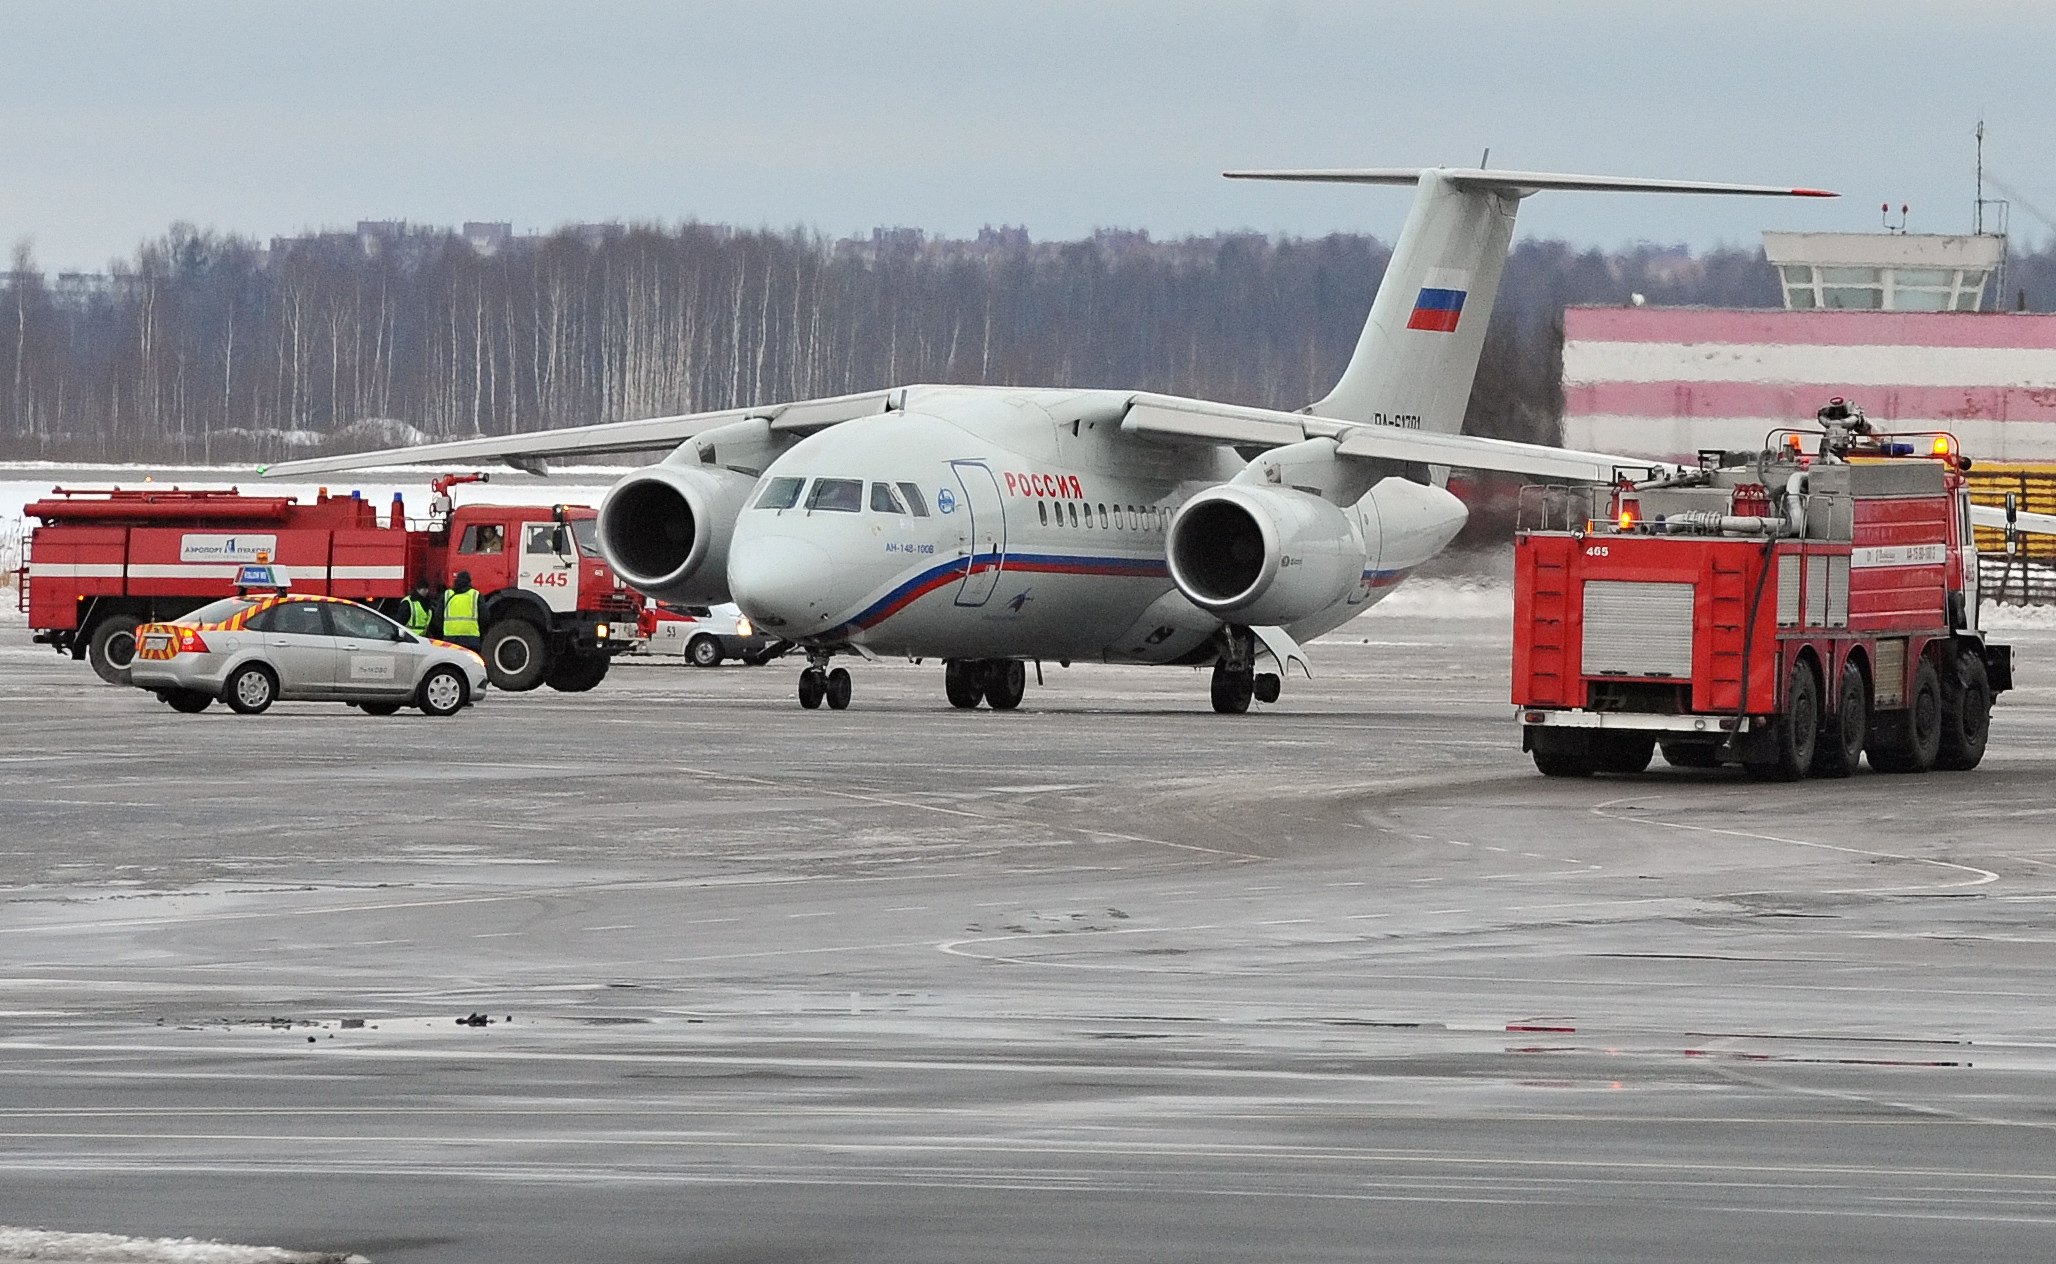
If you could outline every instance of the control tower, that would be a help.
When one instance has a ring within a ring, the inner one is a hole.
[[[1973,312],[1981,310],[1987,285],[2005,260],[2006,238],[2002,235],[1954,235],[1897,233],[1765,232],[1765,257],[1779,273],[1786,310],[1836,310]]]

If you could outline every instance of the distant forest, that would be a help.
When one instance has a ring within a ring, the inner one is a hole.
[[[433,438],[501,433],[827,395],[911,382],[1130,387],[1292,409],[1320,396],[1333,382],[1353,347],[1390,247],[1372,237],[1275,238],[1244,232],[1158,242],[1139,232],[1106,231],[1079,242],[1032,242],[1021,229],[988,230],[967,241],[887,229],[853,241],[689,223],[673,227],[592,226],[541,237],[487,239],[397,225],[256,242],[178,226],[105,276],[45,278],[25,244],[0,282],[0,456],[139,460],[261,460]],[[1469,414],[1472,433],[1553,441],[1560,420],[1560,313],[1566,304],[1650,303],[1777,307],[1779,291],[1759,251],[1646,246],[1610,253],[1549,241],[1522,241],[1511,257]],[[2010,261],[2003,306],[2056,307],[2056,246]]]

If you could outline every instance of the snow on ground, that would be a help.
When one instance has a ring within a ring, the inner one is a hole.
[[[364,1257],[348,1253],[291,1251],[279,1248],[233,1245],[195,1239],[144,1239],[109,1234],[50,1231],[0,1226],[0,1264],[163,1264],[368,1264]]]

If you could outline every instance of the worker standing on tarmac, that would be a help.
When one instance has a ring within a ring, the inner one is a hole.
[[[425,638],[430,637],[436,620],[438,602],[436,600],[434,586],[427,578],[419,580],[406,598],[404,610],[406,627],[414,635]]]
[[[442,605],[442,630],[444,639],[477,652],[481,649],[481,628],[479,620],[480,594],[473,588],[469,571],[458,571],[453,580],[451,588],[444,593]]]

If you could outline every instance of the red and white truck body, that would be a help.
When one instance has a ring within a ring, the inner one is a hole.
[[[1599,500],[1560,489],[1531,489],[1517,537],[1513,694],[1528,749],[1546,774],[1640,771],[1659,744],[1670,763],[1694,767],[1734,761],[1760,777],[1846,776],[1865,753],[1875,769],[1971,768],[1982,757],[1992,698],[2012,685],[2010,649],[1989,643],[1978,626],[1978,572],[1965,475],[1969,465],[1948,434],[1890,436],[1871,433],[1858,412],[1853,425],[1833,425],[1816,453],[1806,453],[1795,432],[1779,432],[1761,455],[1705,453],[1700,469],[1640,483],[1623,482]]]

